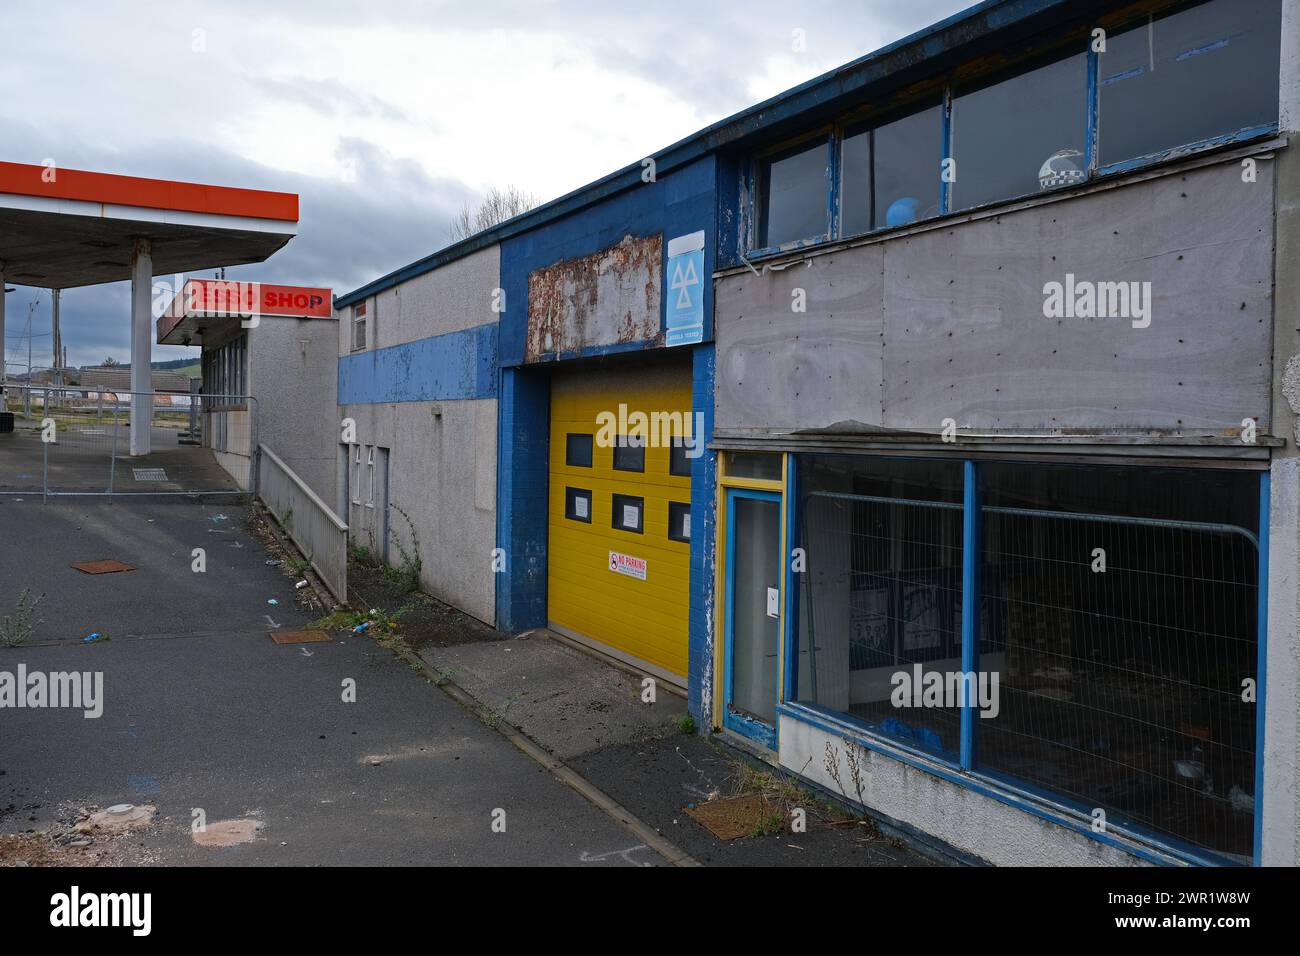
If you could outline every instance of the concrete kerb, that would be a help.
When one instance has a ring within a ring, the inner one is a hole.
[[[516,727],[502,719],[495,722],[482,721],[509,740],[515,747],[552,773],[558,779],[600,809],[674,866],[693,867],[702,865],[698,861],[666,839],[655,830],[562,761],[547,751]],[[431,679],[432,683],[467,710],[483,720],[483,713],[488,707],[452,681]]]

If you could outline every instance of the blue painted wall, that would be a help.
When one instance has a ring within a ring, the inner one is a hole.
[[[712,726],[711,702],[702,691],[710,683],[713,671],[714,649],[710,638],[713,618],[711,612],[715,578],[716,497],[717,457],[716,452],[706,451],[692,462],[691,502],[692,530],[690,549],[690,577],[688,667],[688,708],[700,727]],[[707,443],[712,441],[714,424],[715,349],[711,342],[694,349],[692,385],[693,410],[703,412],[704,438]]]
[[[701,230],[705,231],[704,345],[689,347],[693,352],[693,410],[705,413],[705,435],[711,439],[713,423],[713,291],[710,277],[715,267],[718,236],[717,162],[710,155],[649,183],[640,184],[577,213],[501,242],[501,282],[507,304],[500,323],[499,360],[501,365],[498,492],[498,546],[506,550],[506,571],[497,576],[497,621],[501,630],[518,631],[547,624],[546,552],[549,415],[549,361],[540,365],[524,366],[529,273],[562,261],[590,255],[616,244],[626,236],[660,235],[664,244],[664,266],[660,273],[661,303],[666,302],[667,240]],[[708,451],[693,462],[691,495],[693,528],[690,556],[688,683],[691,710],[701,722],[708,720],[701,691],[713,662],[708,640],[710,594],[713,586],[715,455]],[[593,347],[567,358],[587,357],[652,348],[653,341]],[[661,306],[660,329],[665,324]]]
[[[339,405],[492,398],[497,396],[497,325],[489,324],[393,346],[341,357],[338,364],[338,400]]]
[[[523,368],[502,368],[499,400],[497,546],[505,550],[505,570],[496,575],[497,627],[509,633],[547,625],[546,559],[550,380],[546,371]]]
[[[717,242],[716,158],[708,156],[651,183],[642,183],[584,210],[501,243],[501,281],[507,308],[501,315],[500,364],[504,367],[524,364],[527,325],[528,277],[531,272],[561,261],[586,256],[616,244],[625,236],[662,235],[666,250],[667,240],[701,230],[705,231],[705,273],[713,272]],[[644,348],[651,342],[589,348],[568,358]],[[712,339],[712,282],[705,288],[704,311],[706,319],[705,340]],[[661,294],[660,328],[663,323]]]

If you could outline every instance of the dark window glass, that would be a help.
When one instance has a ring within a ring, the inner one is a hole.
[[[613,451],[613,468],[616,470],[634,472],[645,472],[645,451],[643,439],[630,439],[626,436],[620,436]]]
[[[811,144],[798,147],[796,151],[776,155],[761,161],[758,246],[763,249],[793,241],[826,237],[829,231],[828,211],[829,207],[827,169],[829,154],[827,139],[818,139]]]
[[[900,226],[939,214],[942,155],[942,112],[936,106],[877,127],[849,132],[841,146],[841,234],[846,236],[888,227]]]
[[[998,714],[977,720],[977,762],[980,768],[1063,794],[1085,813],[1098,806],[1106,811],[1108,823],[1147,828],[1248,863],[1252,852],[1255,767],[1255,708],[1241,701],[1241,681],[1256,672],[1258,475],[1238,472],[1111,467],[987,463],[979,466],[983,501],[983,611],[979,669],[1000,675]]]
[[[1086,178],[1085,135],[1087,120],[1087,57],[1081,53],[953,99],[953,152],[956,176],[952,184],[952,208],[966,208],[1081,182]]]
[[[566,465],[577,467],[592,467],[593,436],[588,434],[579,434],[569,433],[566,437]]]
[[[797,699],[839,712],[914,746],[955,761],[960,741],[960,714],[957,706],[897,706],[894,700],[895,674],[911,679],[917,665],[925,672],[958,672],[961,664],[962,517],[963,472],[960,461],[905,461],[843,456],[800,456],[800,546],[806,550],[806,571],[796,576],[798,587]]]
[[[613,494],[612,499],[612,526],[617,529],[639,533],[643,533],[644,513],[644,498],[619,494]]]
[[[668,506],[668,537],[673,540],[684,542],[689,542],[691,533],[690,504],[671,501]]]
[[[782,456],[778,454],[740,451],[742,452],[728,452],[726,462],[726,474],[731,477],[777,481],[781,479]]]
[[[592,494],[590,490],[566,487],[566,509],[565,514],[567,519],[591,523],[591,516]]]
[[[1279,122],[1279,95],[1281,0],[1217,0],[1148,23],[1108,38],[1106,51],[1100,56],[1099,161],[1105,166],[1247,129]]]
[[[687,451],[682,439],[674,438],[670,450],[669,471],[672,476],[691,477],[691,469],[692,459],[688,456]]]

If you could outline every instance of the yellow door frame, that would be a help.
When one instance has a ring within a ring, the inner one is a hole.
[[[719,455],[719,472],[715,503],[716,525],[715,554],[719,557],[715,563],[713,649],[713,689],[711,697],[711,730],[722,730],[725,689],[725,652],[726,564],[730,557],[726,552],[727,532],[727,515],[726,498],[729,489],[737,489],[772,492],[780,495],[780,559],[778,579],[779,594],[777,687],[779,701],[784,701],[787,628],[787,583],[790,548],[787,536],[790,502],[787,492],[790,468],[793,464],[793,457],[787,453],[771,453],[781,455],[781,479],[771,480],[729,475],[730,455],[724,451]]]

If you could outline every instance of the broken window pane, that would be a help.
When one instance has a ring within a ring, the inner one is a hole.
[[[1102,166],[1137,158],[1251,128],[1276,124],[1279,118],[1280,0],[1218,0],[1156,20],[1108,38],[1106,51],[1100,55],[1099,149]]]
[[[763,160],[760,172],[760,199],[758,248],[768,248],[799,240],[827,237],[829,230],[827,167],[829,155],[827,140],[818,139],[810,145],[802,145],[792,152],[782,153]]]
[[[967,208],[1082,182],[1086,178],[1085,135],[1087,120],[1087,57],[1081,53],[953,98],[953,156],[956,162],[952,184],[952,209]]]

